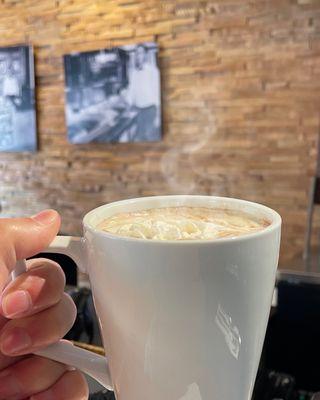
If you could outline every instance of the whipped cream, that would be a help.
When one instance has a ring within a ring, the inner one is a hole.
[[[106,219],[97,226],[98,229],[119,236],[145,239],[162,240],[207,240],[228,237],[235,237],[262,230],[271,223],[263,219],[259,219],[240,211],[198,207],[182,207],[156,208],[127,213],[120,213]]]

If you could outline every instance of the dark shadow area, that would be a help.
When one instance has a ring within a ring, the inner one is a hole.
[[[77,266],[75,262],[68,256],[63,254],[55,253],[40,253],[35,256],[30,258],[46,258],[56,262],[60,265],[64,272],[66,277],[66,285],[75,286],[77,285]]]
[[[267,330],[259,371],[256,382],[253,400],[271,400],[275,399],[290,400],[311,400],[314,394],[320,390],[320,348],[317,341],[320,336],[320,283],[319,276],[306,274],[288,274],[281,276],[277,284],[278,294],[277,307],[272,309]]]

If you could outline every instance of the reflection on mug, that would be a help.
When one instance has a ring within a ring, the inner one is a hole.
[[[232,320],[230,316],[224,311],[220,304],[219,304],[216,316],[215,321],[218,327],[219,327],[225,338],[226,344],[234,358],[238,359],[239,354],[241,345],[241,339],[239,331],[237,327],[232,325]]]
[[[236,280],[239,280],[240,279],[239,274],[239,268],[237,264],[231,264],[226,267],[226,269],[231,275],[235,277]]]
[[[178,400],[202,400],[202,398],[200,392],[199,387],[196,383],[192,383],[188,388],[188,390],[186,394]]]

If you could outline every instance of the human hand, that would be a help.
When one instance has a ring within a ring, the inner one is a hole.
[[[76,315],[76,308],[70,297],[64,293],[65,278],[62,270],[59,265],[52,261],[44,259],[36,259],[27,261],[27,272],[17,278],[6,286],[10,273],[15,266],[17,260],[30,257],[40,252],[47,247],[57,234],[60,224],[60,217],[54,210],[48,210],[30,218],[8,219],[0,219],[0,336],[0,400],[88,400],[88,389],[85,379],[81,373],[62,364],[34,355],[30,353],[55,342],[62,338],[73,325]]]

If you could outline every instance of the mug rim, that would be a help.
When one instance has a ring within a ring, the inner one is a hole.
[[[83,219],[82,222],[84,229],[89,231],[95,235],[108,239],[126,242],[133,242],[145,244],[178,245],[210,245],[221,243],[230,243],[249,240],[266,235],[281,228],[282,220],[281,216],[274,210],[262,204],[246,200],[236,198],[228,197],[204,195],[166,195],[156,196],[157,195],[120,200],[105,204],[93,209],[86,214]],[[90,224],[89,220],[97,211],[127,204],[132,204],[142,202],[153,201],[157,199],[161,201],[170,199],[183,200],[189,198],[203,200],[209,200],[238,204],[254,208],[266,213],[271,223],[265,228],[259,231],[233,237],[206,239],[170,240],[148,239],[130,237],[120,236],[104,231],[98,229]]]

